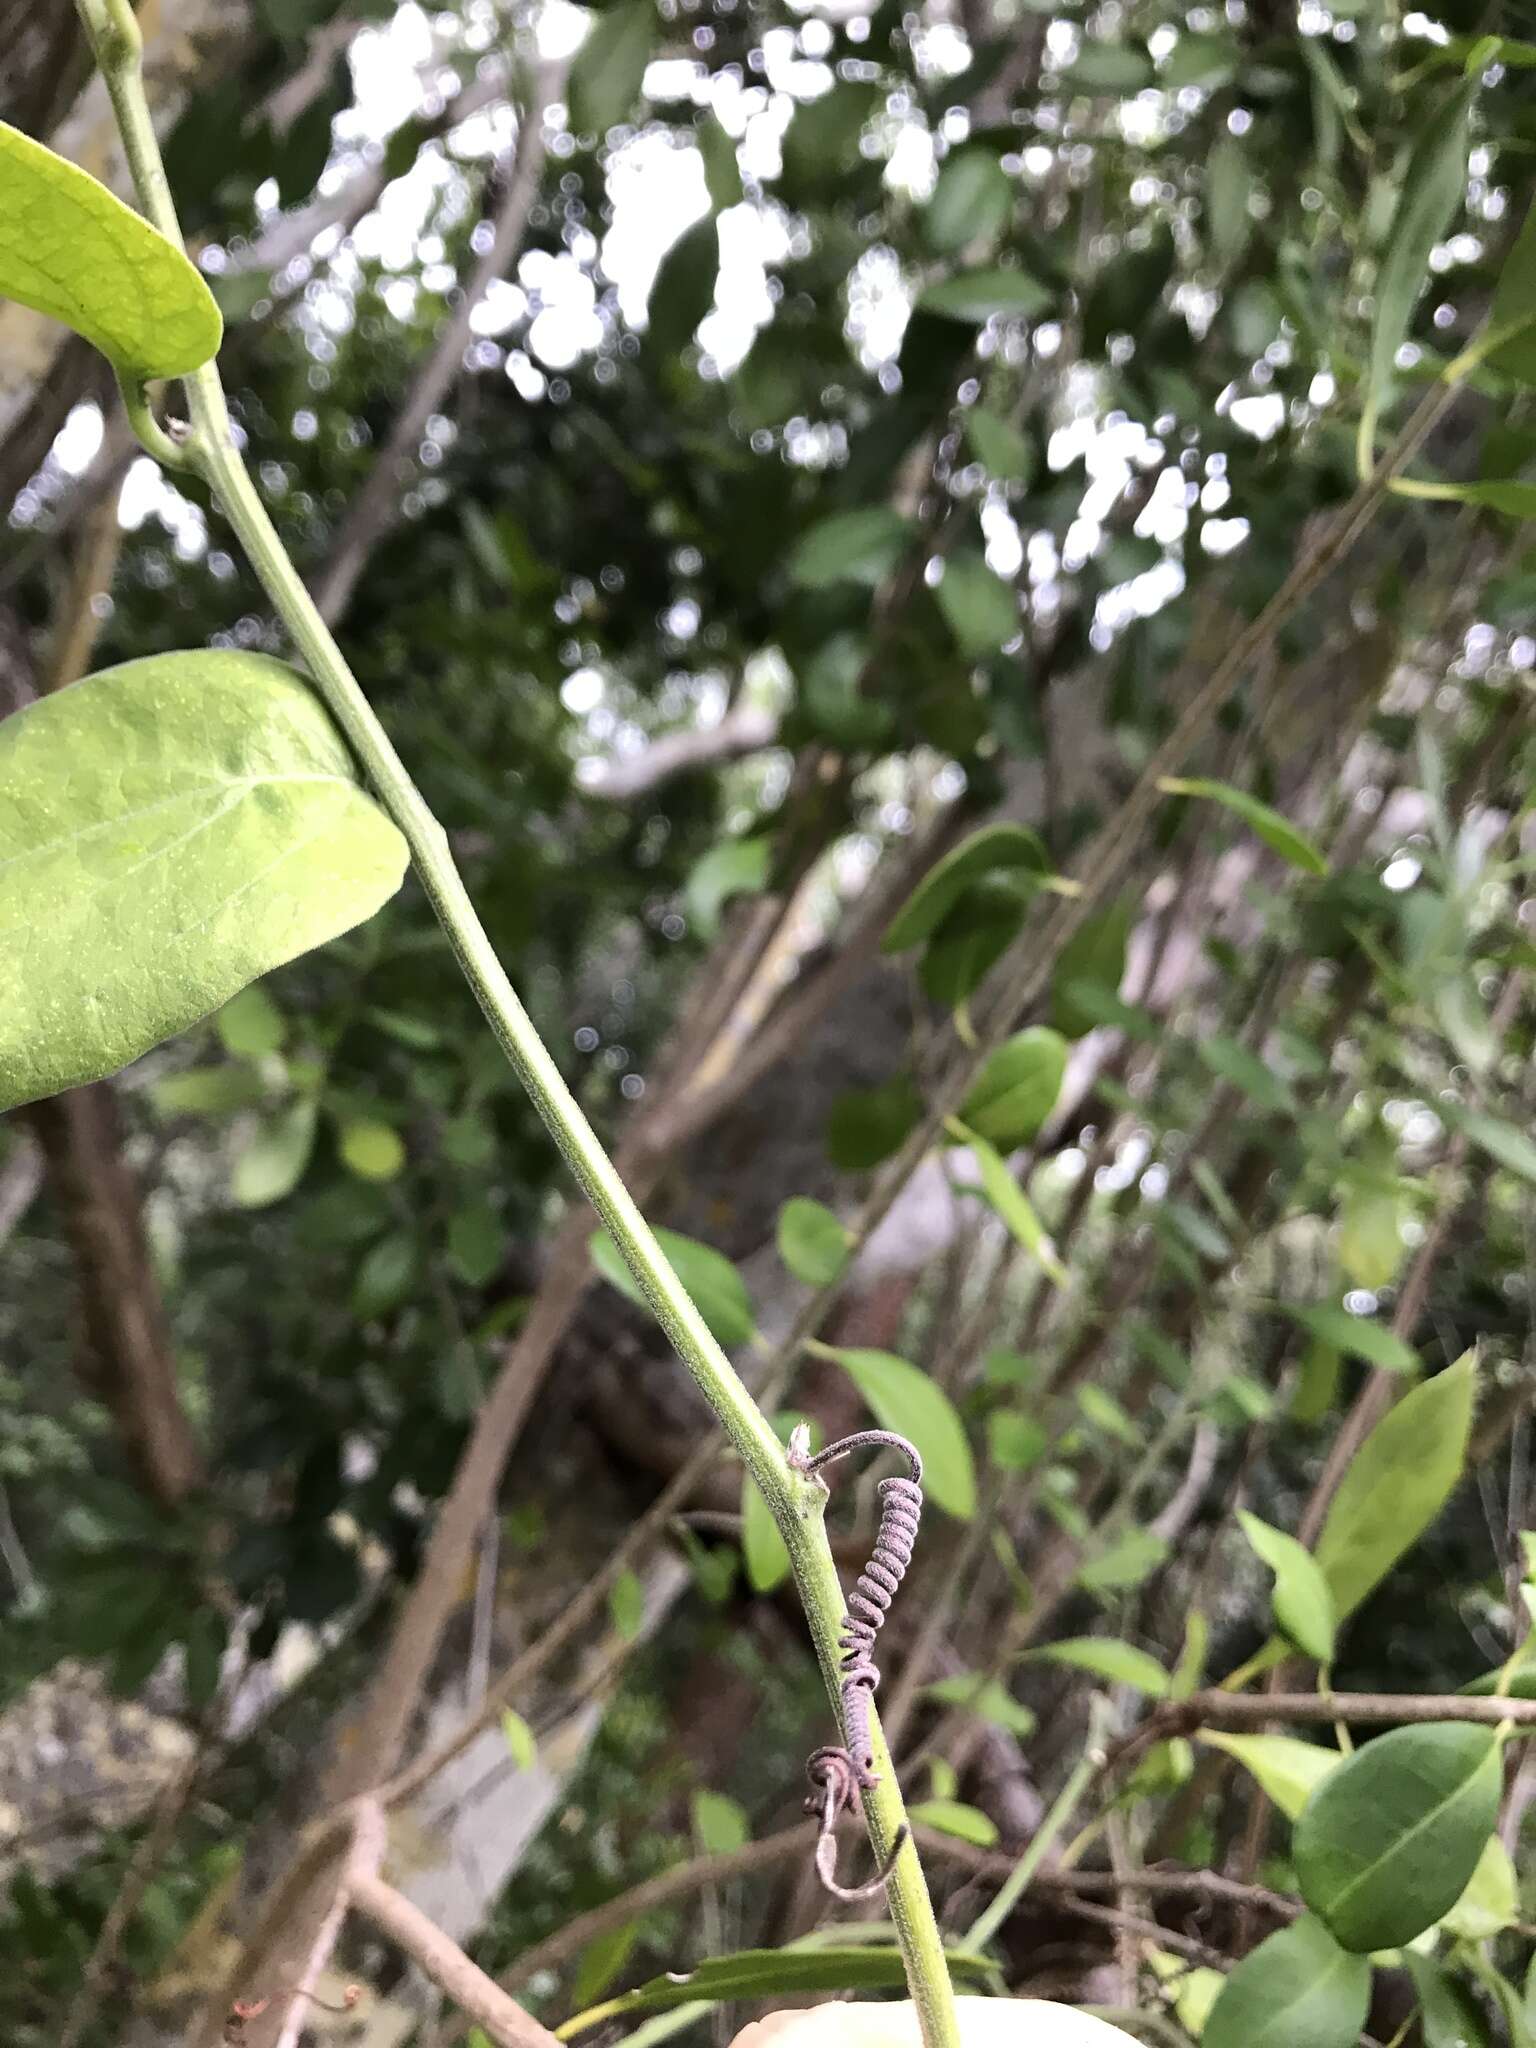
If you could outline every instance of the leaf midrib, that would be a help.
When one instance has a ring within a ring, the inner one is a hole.
[[[1255,2048],[1262,2048],[1262,2044],[1273,2039],[1284,2039],[1286,2035],[1276,2033],[1276,2028],[1283,2028],[1290,2018],[1318,1993],[1327,1989],[1332,1978],[1351,1969],[1360,1959],[1343,1950],[1335,1957],[1331,1957],[1324,1972],[1309,1979],[1290,2002],[1279,2009],[1254,2037]]]
[[[1359,1888],[1391,1858],[1397,1857],[1427,1828],[1437,1822],[1463,1798],[1496,1753],[1496,1745],[1491,1745],[1489,1750],[1470,1773],[1447,1795],[1393,1842],[1390,1851],[1380,1854],[1356,1873],[1330,1903],[1329,1910],[1331,1917],[1345,1907]]]
[[[68,849],[99,835],[122,829],[201,796],[222,794],[225,800],[185,836],[149,853],[145,860],[153,860],[224,815],[252,791],[259,788],[282,785],[333,784],[352,791],[360,786],[344,775],[317,774],[266,774],[188,785],[152,803],[85,825],[56,839],[32,846],[0,861],[0,877],[10,869]]]

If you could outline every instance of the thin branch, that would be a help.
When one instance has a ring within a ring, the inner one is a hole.
[[[594,764],[587,773],[584,764],[578,765],[577,786],[588,798],[623,804],[650,795],[680,774],[721,766],[773,745],[780,725],[775,713],[753,705],[740,705],[711,727],[666,734],[632,756]]]
[[[461,373],[464,354],[471,337],[473,315],[492,284],[505,276],[520,248],[539,185],[545,158],[544,115],[560,90],[561,68],[544,64],[536,71],[534,88],[520,120],[510,173],[493,219],[493,233],[425,361],[417,371],[389,437],[337,528],[328,557],[312,591],[323,621],[333,626],[345,611],[372,549],[398,518],[402,475],[414,468],[428,419],[437,411]]]
[[[356,1889],[375,1876],[387,1849],[387,1829],[382,1809],[375,1801],[360,1801],[352,1814],[353,1840],[340,1870],[333,1897],[316,1930],[297,1981],[292,1987],[274,2048],[297,2048],[309,2004],[315,1996],[321,1975],[330,1961]]]

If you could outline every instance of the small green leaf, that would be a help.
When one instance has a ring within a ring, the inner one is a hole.
[[[1138,45],[1091,39],[1082,43],[1074,60],[1061,74],[1063,87],[1087,94],[1133,94],[1156,83],[1155,67],[1145,49]]]
[[[941,1704],[960,1708],[1024,1738],[1033,1733],[1037,1718],[1030,1709],[1015,1699],[999,1679],[974,1672],[952,1674],[923,1686],[924,1695]]]
[[[1024,271],[991,266],[962,272],[928,286],[919,296],[914,310],[980,326],[995,316],[1034,319],[1045,313],[1055,303],[1051,291]]]
[[[1213,1074],[1239,1088],[1260,1110],[1279,1113],[1294,1112],[1296,1104],[1289,1084],[1260,1058],[1233,1038],[1218,1034],[1197,1039],[1195,1047],[1198,1056]]]
[[[1344,1952],[1319,1920],[1305,1916],[1266,1938],[1232,1970],[1205,2023],[1200,2048],[1352,2048],[1364,2025],[1370,2002],[1372,1974],[1368,1959]]]
[[[1066,1288],[1069,1277],[1032,1204],[1005,1161],[992,1145],[956,1121],[950,1126],[952,1133],[968,1146],[980,1172],[983,1196],[1017,1241],[1037,1263],[1056,1287]]]
[[[531,1770],[536,1760],[536,1741],[532,1730],[526,1720],[513,1709],[503,1707],[500,1716],[500,1725],[508,1752],[518,1770]]]
[[[448,1261],[456,1276],[471,1288],[484,1288],[500,1267],[506,1250],[507,1232],[495,1209],[484,1198],[461,1205],[449,1219],[446,1232]]]
[[[652,345],[669,357],[675,357],[691,342],[697,329],[714,306],[719,267],[719,234],[712,214],[690,225],[670,248],[659,265],[648,300],[648,337]]]
[[[1344,1760],[1340,1752],[1293,1737],[1274,1735],[1238,1735],[1206,1730],[1200,1735],[1201,1742],[1229,1753],[1249,1771],[1275,1806],[1294,1822],[1301,1814],[1316,1789]]]
[[[1126,1685],[1152,1698],[1165,1697],[1169,1687],[1168,1673],[1153,1657],[1132,1645],[1111,1638],[1086,1637],[1062,1640],[1027,1652],[1028,1658],[1065,1665],[1092,1673],[1114,1684]]]
[[[749,1342],[755,1331],[755,1321],[746,1289],[736,1268],[717,1251],[685,1235],[663,1228],[654,1233],[668,1261],[718,1343],[729,1349]],[[608,1231],[596,1232],[588,1244],[593,1261],[601,1276],[638,1307],[651,1307]]]
[[[690,918],[704,938],[711,938],[717,933],[723,906],[733,895],[758,893],[766,886],[771,868],[772,846],[767,837],[727,840],[708,851],[693,867],[684,887],[684,901]]]
[[[1043,841],[1027,827],[1002,823],[980,828],[935,864],[895,915],[882,938],[882,952],[896,954],[931,938],[973,882],[994,873],[1019,871],[1044,878],[1051,868]]]
[[[995,150],[979,144],[952,151],[941,166],[935,188],[923,214],[923,232],[929,247],[940,255],[957,253],[979,238],[993,236],[1008,217],[1015,189]]]
[[[1386,1325],[1353,1314],[1339,1304],[1323,1303],[1304,1306],[1285,1304],[1282,1310],[1322,1343],[1347,1356],[1354,1356],[1382,1369],[1416,1377],[1422,1369],[1418,1354]]]
[[[105,1076],[222,1005],[253,980],[370,917],[401,883],[406,857],[404,838],[358,783],[349,752],[318,699],[292,671],[263,656],[206,650],[134,661],[48,695],[0,723],[0,1055],[0,1108]]]
[[[822,589],[847,581],[874,587],[884,580],[903,552],[910,536],[907,522],[890,507],[876,506],[836,513],[814,524],[797,542],[789,557],[788,570],[791,581],[805,588]]]
[[[1052,980],[1050,1023],[1067,1040],[1080,1038],[1105,1020],[1104,1003],[1117,1001],[1125,966],[1132,916],[1130,904],[1118,903],[1085,921],[1060,954]]]
[[[603,138],[609,129],[627,118],[639,98],[655,40],[656,18],[651,0],[634,0],[600,15],[576,54],[570,73],[567,94],[571,125],[576,134]]]
[[[1294,867],[1319,877],[1328,873],[1327,862],[1313,843],[1283,816],[1251,795],[1226,783],[1203,778],[1160,777],[1157,787],[1169,795],[1208,799],[1218,803],[1243,820],[1264,843]]]
[[[743,1474],[742,1514],[743,1518],[742,1547],[748,1582],[754,1592],[765,1594],[772,1591],[787,1578],[791,1570],[789,1553],[765,1500],[750,1472]]]
[[[1492,367],[1525,383],[1536,384],[1536,204],[1533,205],[1501,272],[1488,316],[1488,329],[1491,334],[1508,334],[1509,338],[1486,359]]]
[[[565,2022],[560,2033],[567,2040],[603,2019],[641,2012],[668,2010],[698,2001],[750,2001],[819,1992],[898,1989],[905,1983],[901,1953],[896,1944],[749,1950],[708,1958],[689,1972],[669,1972]],[[993,1968],[984,1958],[953,1949],[945,1956],[950,1972],[959,1982],[982,1988],[990,1986]]]
[[[363,1179],[382,1182],[396,1178],[405,1164],[405,1148],[397,1132],[388,1125],[374,1119],[358,1118],[349,1120],[341,1128],[339,1140],[340,1155],[348,1170]]]
[[[630,1642],[638,1638],[644,1618],[644,1589],[634,1570],[626,1567],[619,1575],[609,1593],[608,1608],[610,1619],[620,1635]]]
[[[1335,1621],[1333,1597],[1329,1585],[1315,1558],[1296,1539],[1245,1511],[1238,1511],[1238,1521],[1252,1549],[1275,1575],[1272,1603],[1277,1624],[1302,1651],[1323,1665],[1331,1662],[1334,1649]]]
[[[1497,1835],[1489,1835],[1469,1882],[1451,1910],[1442,1916],[1439,1925],[1453,1937],[1472,1942],[1486,1941],[1516,1923],[1519,1918],[1518,1878],[1512,1859]]]
[[[1168,1554],[1168,1544],[1148,1530],[1136,1530],[1128,1533],[1078,1569],[1074,1582],[1086,1591],[1102,1595],[1133,1589],[1143,1583],[1165,1560]]]
[[[1355,1285],[1375,1292],[1391,1284],[1401,1261],[1403,1246],[1400,1224],[1400,1204],[1395,1184],[1371,1181],[1352,1184],[1345,1189],[1340,1209],[1338,1231],[1338,1256],[1343,1273]]]
[[[927,1826],[983,1848],[994,1847],[999,1837],[998,1827],[991,1818],[974,1807],[950,1798],[933,1798],[913,1804],[908,1810],[913,1823]]]
[[[792,1197],[780,1210],[776,1232],[779,1257],[787,1270],[804,1284],[818,1288],[828,1286],[840,1276],[847,1262],[851,1240],[849,1232],[836,1215],[824,1205],[807,1197]]]
[[[965,433],[974,453],[995,482],[1028,485],[1034,471],[1035,454],[1032,442],[1005,418],[985,407],[975,406],[965,413]]]
[[[1536,1143],[1522,1130],[1505,1120],[1486,1113],[1467,1109],[1458,1104],[1442,1101],[1436,1103],[1436,1109],[1443,1119],[1466,1133],[1473,1143],[1501,1165],[1529,1181],[1536,1182]]]
[[[1471,80],[1455,90],[1423,131],[1401,181],[1397,206],[1375,287],[1375,319],[1360,430],[1362,472],[1373,457],[1376,419],[1392,383],[1398,350],[1406,339],[1417,300],[1429,275],[1430,256],[1463,202],[1467,176],[1469,119],[1478,84]]]
[[[1412,1389],[1371,1432],[1347,1469],[1316,1543],[1314,1554],[1328,1579],[1339,1620],[1347,1617],[1417,1541],[1439,1513],[1461,1477],[1471,1425],[1475,1387],[1475,1362],[1470,1352],[1452,1366]]]
[[[913,1081],[904,1074],[874,1089],[848,1092],[837,1099],[828,1118],[826,1138],[828,1157],[840,1171],[866,1171],[895,1153],[923,1117],[923,1103]]]
[[[1000,650],[1021,631],[1018,603],[1013,587],[995,574],[976,550],[958,550],[948,558],[934,594],[961,656],[976,662]]]
[[[1059,1033],[1047,1027],[1032,1026],[1012,1037],[988,1059],[961,1108],[959,1122],[1006,1153],[1036,1137],[1055,1107],[1065,1073],[1068,1046]]]
[[[231,1195],[238,1206],[251,1209],[271,1206],[289,1195],[299,1183],[312,1155],[317,1125],[317,1104],[312,1097],[303,1097],[264,1119],[235,1161],[231,1176]]]
[[[729,1853],[745,1845],[751,1833],[746,1813],[736,1800],[710,1789],[699,1789],[693,1793],[691,1803],[693,1830],[702,1849],[711,1854]]]
[[[1205,223],[1212,252],[1219,263],[1226,265],[1242,252],[1250,232],[1249,205],[1254,183],[1245,152],[1230,134],[1221,136],[1211,150],[1205,166]]]
[[[259,1105],[267,1094],[261,1077],[248,1066],[225,1064],[175,1073],[153,1083],[149,1092],[156,1111],[163,1115],[227,1116]]]
[[[259,1059],[280,1051],[286,1037],[286,1026],[281,1012],[262,986],[252,983],[218,1012],[215,1022],[220,1039],[226,1051],[236,1058]]]
[[[718,214],[743,202],[744,190],[736,140],[729,134],[715,115],[706,115],[697,131],[697,140],[703,162],[707,189],[713,211]]]
[[[1033,1467],[1048,1446],[1049,1436],[1043,1425],[1033,1417],[1008,1409],[999,1409],[989,1414],[986,1421],[988,1453],[991,1462],[1001,1471],[1024,1471]]]
[[[86,172],[10,126],[0,123],[0,294],[73,328],[127,375],[140,379],[179,376],[200,367],[216,354],[222,334],[222,319],[208,286],[181,250]]]
[[[370,1321],[392,1312],[408,1298],[415,1280],[417,1252],[416,1239],[408,1231],[394,1231],[380,1239],[363,1258],[354,1280],[351,1311],[360,1322]]]
[[[640,1932],[640,1921],[632,1920],[599,1935],[584,1949],[578,1961],[571,1988],[571,2000],[578,2010],[600,1997],[613,1984],[634,1948]]]
[[[961,1420],[947,1394],[929,1376],[905,1360],[883,1351],[864,1349],[830,1349],[830,1354],[846,1371],[883,1428],[910,1438],[923,1460],[925,1491],[940,1508],[960,1519],[970,1519],[976,1505],[974,1462]]]
[[[1491,2048],[1491,2042],[1479,2008],[1464,1985],[1444,1967],[1410,1948],[1401,1957],[1413,1978],[1418,1999],[1425,2048]]]
[[[1465,1723],[1447,1722],[1398,1728],[1372,1741],[1334,1770],[1306,1806],[1293,1833],[1292,1852],[1302,1896],[1347,1950],[1362,1954],[1405,1945],[1454,1907],[1471,1879],[1497,1819],[1502,1783],[1501,1748],[1494,1730]]]

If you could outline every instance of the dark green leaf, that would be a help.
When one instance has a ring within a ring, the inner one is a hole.
[[[980,144],[959,149],[945,159],[923,217],[923,232],[930,248],[940,254],[954,254],[981,237],[991,239],[1006,219],[1012,203],[1014,188],[995,151]]]
[[[390,1233],[371,1247],[359,1266],[353,1285],[352,1310],[359,1321],[369,1321],[392,1312],[408,1298],[415,1280],[416,1258],[416,1241],[410,1233],[402,1230]]]
[[[1353,1314],[1340,1305],[1324,1303],[1307,1306],[1284,1305],[1284,1312],[1328,1347],[1349,1356],[1357,1357],[1383,1370],[1417,1376],[1422,1367],[1418,1354],[1386,1325]]]
[[[195,369],[215,356],[222,334],[222,319],[207,285],[183,253],[89,174],[14,128],[0,122],[0,294],[73,328],[127,374],[143,379],[177,376]]]
[[[881,942],[885,953],[901,952],[933,935],[972,883],[989,874],[1016,871],[1043,876],[1049,872],[1049,858],[1039,836],[1024,826],[1002,823],[980,828],[935,864],[895,915]]]
[[[1028,485],[1034,470],[1035,458],[1032,442],[1006,419],[985,407],[975,406],[965,413],[966,436],[975,455],[995,482]]]
[[[1032,1026],[1012,1037],[989,1058],[961,1108],[960,1121],[970,1130],[1006,1152],[1034,1139],[1054,1109],[1065,1073],[1068,1046],[1059,1033],[1046,1027]]]
[[[1344,1952],[1319,1920],[1306,1916],[1266,1938],[1233,1969],[1205,2024],[1200,2048],[1352,2048],[1366,2020],[1371,1990],[1371,1967],[1366,1958]]]
[[[641,1930],[639,1920],[632,1920],[596,1936],[581,1953],[571,1985],[571,1998],[578,2011],[599,1997],[614,1983],[633,1949]]]
[[[688,227],[661,260],[648,301],[648,332],[651,343],[670,357],[680,354],[714,304],[719,265],[719,235],[713,216],[708,216]]]
[[[369,918],[400,886],[406,859],[405,840],[358,783],[349,753],[318,699],[293,672],[264,656],[206,650],[130,662],[45,697],[0,723],[0,986],[0,1108],[109,1074],[218,1007],[259,976]]]
[[[656,20],[651,0],[633,0],[598,17],[572,63],[567,92],[571,124],[576,133],[602,139],[609,129],[627,118],[639,98],[655,40]]]
[[[1491,2048],[1490,2038],[1479,2008],[1465,1987],[1440,1964],[1411,1950],[1404,1952],[1403,1961],[1411,1973],[1418,1998],[1425,2048]]]
[[[756,2000],[830,1991],[900,1989],[905,1981],[900,1950],[893,1944],[884,1947],[860,1946],[750,1950],[709,1958],[688,1972],[662,1975],[565,2023],[561,2035],[567,2038],[606,2018],[650,2011],[662,2011],[699,2001]],[[952,1975],[962,1982],[985,1987],[991,1983],[991,1966],[983,1959],[954,1951],[946,1958]]]
[[[890,507],[876,506],[834,514],[813,526],[799,539],[788,560],[790,580],[804,587],[819,590],[847,580],[873,587],[881,582],[899,558],[910,536],[907,522]]]
[[[731,1349],[751,1341],[756,1323],[746,1289],[734,1265],[717,1251],[690,1237],[661,1227],[654,1234],[672,1268],[718,1343]],[[638,1307],[651,1307],[608,1231],[594,1233],[589,1247],[593,1262],[601,1276]]]
[[[1445,1722],[1399,1728],[1370,1742],[1331,1773],[1304,1810],[1293,1834],[1292,1852],[1302,1896],[1346,1949],[1361,1954],[1407,1944],[1454,1906],[1470,1880],[1497,1819],[1502,1784],[1501,1749],[1494,1730],[1465,1723]]]
[[[1020,632],[1018,603],[1013,588],[992,572],[979,552],[959,549],[946,561],[942,578],[936,586],[935,597],[961,655],[973,661],[997,652]]]
[[[1067,1040],[1081,1037],[1105,1020],[1094,996],[1116,1001],[1124,972],[1132,915],[1130,906],[1121,902],[1090,918],[1074,933],[1059,957],[1051,984],[1051,1025]]]
[[[947,1513],[968,1520],[976,1507],[974,1460],[960,1418],[948,1396],[929,1375],[907,1361],[881,1350],[833,1348],[830,1353],[850,1376],[882,1428],[908,1437],[922,1457],[924,1487],[933,1501]]]
[[[1054,294],[1045,286],[1021,270],[992,267],[963,272],[929,286],[919,295],[915,310],[978,326],[995,317],[1040,318],[1054,303]]]
[[[834,1103],[827,1125],[827,1150],[832,1163],[841,1171],[864,1171],[879,1164],[897,1150],[922,1118],[923,1105],[914,1083],[904,1075],[872,1090],[848,1092]]]

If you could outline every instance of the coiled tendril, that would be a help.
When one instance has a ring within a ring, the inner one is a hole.
[[[834,1822],[843,1809],[858,1809],[860,1791],[877,1783],[870,1731],[870,1700],[881,1679],[872,1654],[875,1639],[912,1558],[922,1505],[921,1460],[914,1446],[901,1435],[882,1430],[866,1430],[845,1437],[813,1457],[798,1459],[799,1469],[810,1474],[862,1447],[882,1447],[897,1450],[908,1462],[909,1476],[892,1475],[878,1483],[881,1512],[874,1552],[848,1599],[840,1637],[842,1716],[848,1747],[825,1747],[812,1754],[806,1769],[815,1790],[806,1807],[822,1819],[815,1863],[824,1886],[840,1898],[857,1899],[880,1889],[888,1876],[907,1834],[904,1826],[877,1876],[862,1887],[847,1889],[836,1882]]]

